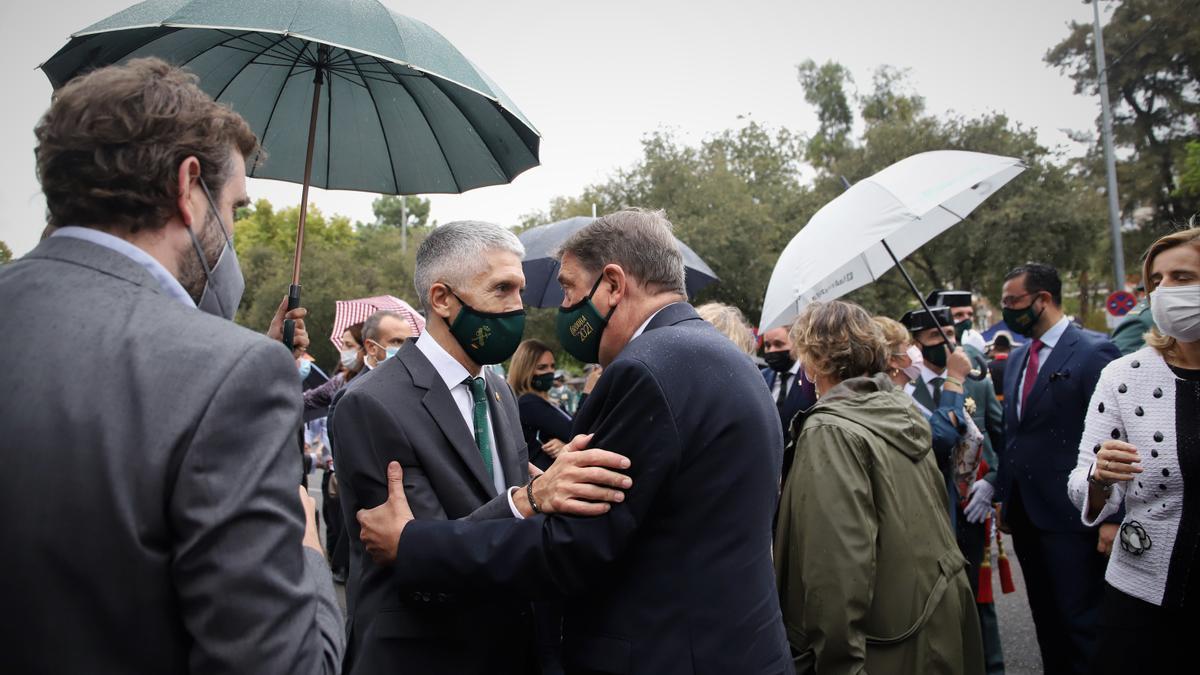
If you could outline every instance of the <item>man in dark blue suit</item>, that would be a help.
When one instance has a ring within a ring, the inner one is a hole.
[[[764,359],[768,366],[760,370],[779,412],[785,440],[791,423],[796,414],[809,409],[816,401],[815,385],[806,378],[800,363],[793,357],[791,340],[789,336],[790,326],[781,326],[764,331],[763,336]]]
[[[1104,524],[1099,530],[1083,526],[1078,507],[1069,501],[1066,488],[1068,475],[1075,466],[1088,404],[1103,367],[1121,354],[1104,335],[1088,331],[1072,323],[1061,310],[1061,282],[1055,268],[1037,263],[1014,268],[1005,278],[1002,295],[1003,315],[1009,328],[1031,339],[1008,358],[1005,379],[1006,450],[1001,455],[998,490],[1024,576],[1046,673],[1083,673],[1088,669],[1094,649],[1099,604],[1104,591],[1105,558],[1117,526]]]
[[[358,515],[368,551],[407,585],[448,592],[470,591],[522,596],[566,595],[562,657],[567,673],[768,674],[792,672],[770,557],[772,519],[777,501],[783,443],[778,412],[750,359],[707,323],[686,303],[683,261],[662,212],[634,211],[606,215],[575,234],[562,247],[560,277],[566,297],[558,321],[560,343],[581,361],[602,363],[605,371],[576,418],[575,432],[594,434],[590,444],[626,455],[631,488],[602,516],[586,518],[551,515],[467,523],[410,520],[397,465],[389,466],[393,486],[387,503]],[[519,509],[529,498],[522,490],[513,496]]]

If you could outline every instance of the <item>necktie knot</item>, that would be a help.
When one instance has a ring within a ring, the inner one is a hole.
[[[483,377],[469,377],[464,380],[464,384],[466,384],[471,391],[474,402],[486,401],[486,383]]]
[[[1040,351],[1045,345],[1040,339],[1033,339],[1031,345],[1031,351],[1034,352]]]

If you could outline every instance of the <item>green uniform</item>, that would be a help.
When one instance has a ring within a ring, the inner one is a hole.
[[[1144,334],[1155,326],[1147,299],[1143,299],[1132,311],[1123,318],[1111,335],[1111,339],[1123,355],[1131,354],[1144,346]]]

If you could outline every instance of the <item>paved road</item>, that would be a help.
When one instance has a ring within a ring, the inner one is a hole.
[[[1005,545],[1013,570],[1015,590],[1012,594],[1001,594],[998,573],[993,579],[1002,645],[1005,657],[1006,675],[1039,675],[1043,672],[1034,629],[1027,602],[1023,578],[1012,546],[1011,537],[1005,535]],[[309,492],[317,502],[318,514],[322,497],[320,493],[321,473],[315,470],[309,477]],[[343,586],[335,585],[341,607],[345,611],[345,591]],[[322,523],[321,536],[324,544],[324,527]]]

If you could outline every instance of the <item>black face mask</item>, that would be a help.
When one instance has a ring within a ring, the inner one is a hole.
[[[780,351],[766,352],[764,355],[764,360],[770,369],[778,373],[786,372],[790,370],[795,362],[789,350],[778,350]]]
[[[926,362],[938,368],[945,368],[948,361],[948,356],[945,342],[939,342],[935,345],[922,345],[921,348],[923,357]]]

